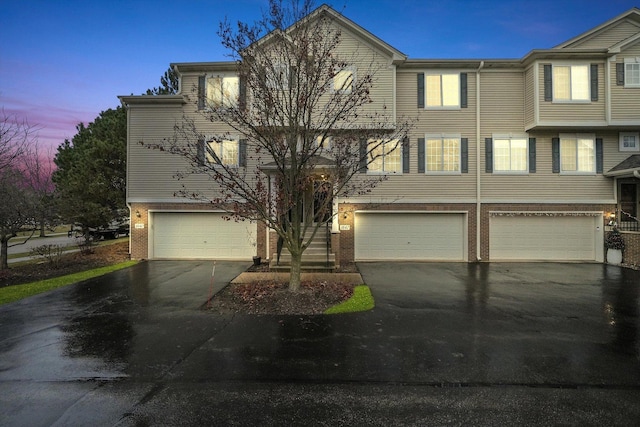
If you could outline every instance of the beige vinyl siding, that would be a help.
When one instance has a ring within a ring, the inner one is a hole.
[[[454,110],[431,110],[417,109],[417,73],[425,70],[398,70],[397,77],[397,101],[398,115],[418,119],[409,135],[410,141],[410,174],[390,176],[388,180],[380,183],[373,191],[371,196],[389,198],[404,198],[428,200],[466,200],[475,198],[476,147],[476,74],[468,70],[468,108],[462,108]],[[418,173],[418,138],[424,138],[426,134],[442,134],[460,134],[460,138],[468,138],[468,173],[439,175]]]
[[[539,122],[600,122],[606,120],[605,84],[604,76],[605,72],[604,64],[600,62],[590,62],[593,63],[598,63],[599,68],[598,73],[598,101],[580,102],[550,102],[544,100],[544,63],[538,64],[538,76],[539,92],[538,96],[539,106]]]
[[[160,144],[174,135],[174,125],[179,125],[182,120],[182,109],[178,106],[160,105],[130,105],[129,110],[129,136],[127,174],[127,201],[134,201],[170,200],[180,201],[173,193],[181,190],[183,183],[189,191],[200,191],[209,196],[213,194],[215,186],[211,179],[204,175],[190,175],[181,180],[175,179],[176,172],[187,172],[190,168],[185,159],[180,156],[156,149],[148,148],[139,143],[150,144]],[[198,127],[202,133],[207,134],[221,133],[229,130],[209,123]],[[248,154],[252,148],[247,147]],[[251,169],[251,163],[247,167]]]
[[[524,129],[524,94],[523,73],[519,71],[511,71],[507,72],[482,72],[480,76],[481,82],[480,88],[481,94],[480,111],[482,131],[494,133],[508,133],[517,132],[522,133]]]
[[[534,67],[530,67],[525,71],[524,78],[524,111],[525,117],[524,116],[525,127],[535,123],[535,69]]]
[[[640,31],[640,27],[636,24],[626,21],[622,21],[616,25],[605,28],[586,39],[579,40],[570,45],[566,46],[568,48],[593,49],[608,48],[636,34]]]
[[[388,108],[389,119],[393,119],[393,111],[394,97],[393,90],[394,70],[391,64],[391,59],[383,55],[369,44],[346,29],[341,28],[341,40],[336,51],[337,56],[347,63],[355,65],[356,69],[356,80],[368,74],[373,74],[373,86],[371,89],[370,95],[373,102],[365,106],[360,110],[362,119],[358,121],[359,125],[368,123],[367,118],[363,115],[374,112],[381,113],[385,104]]]
[[[615,62],[611,62],[611,120],[640,120],[640,88],[633,88],[616,85],[616,67]],[[640,41],[616,57],[616,62],[623,63],[625,57],[636,57],[640,56]],[[638,125],[640,128],[640,121]]]
[[[613,179],[605,177],[601,174],[585,175],[573,175],[552,173],[552,163],[551,142],[553,137],[558,137],[558,133],[547,132],[543,133],[531,132],[528,137],[536,138],[536,172],[521,175],[511,174],[486,173],[483,168],[482,183],[482,198],[486,199],[503,201],[570,202],[598,202],[614,200]],[[627,157],[618,152],[618,134],[610,132],[606,134],[595,133],[596,138],[603,138],[603,170],[605,172]],[[484,154],[484,144],[482,150]]]

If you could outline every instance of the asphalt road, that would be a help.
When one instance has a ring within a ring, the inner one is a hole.
[[[25,240],[22,238],[12,238],[8,244],[16,246],[9,246],[8,251],[9,255],[21,253],[29,253],[31,249],[43,245],[60,245],[66,247],[68,246],[76,248],[77,242],[74,237],[69,238],[66,233],[62,234],[51,235],[44,238],[36,237],[29,239],[23,244],[18,244]]]

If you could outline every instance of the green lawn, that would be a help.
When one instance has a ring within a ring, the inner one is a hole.
[[[356,312],[367,311],[373,309],[375,306],[375,302],[368,286],[364,285],[359,285],[354,288],[354,292],[351,298],[335,306],[331,307],[325,311],[325,314],[338,314]]]
[[[126,261],[121,263],[86,271],[45,280],[18,285],[0,288],[0,305],[12,302],[54,289],[76,283],[122,269],[129,267],[137,263],[139,261]]]

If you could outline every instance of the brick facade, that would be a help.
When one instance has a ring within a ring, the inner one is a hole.
[[[625,249],[623,252],[623,263],[631,266],[640,267],[640,232],[625,232],[621,232],[621,233],[625,242]]]

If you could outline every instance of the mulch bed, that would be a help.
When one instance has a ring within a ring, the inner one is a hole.
[[[321,314],[327,309],[350,298],[353,294],[354,284],[326,281],[302,282],[301,289],[297,292],[288,291],[288,283],[273,281],[258,281],[260,282],[248,283],[230,284],[214,296],[207,306],[211,311],[221,313],[264,314],[295,315],[308,315]]]

